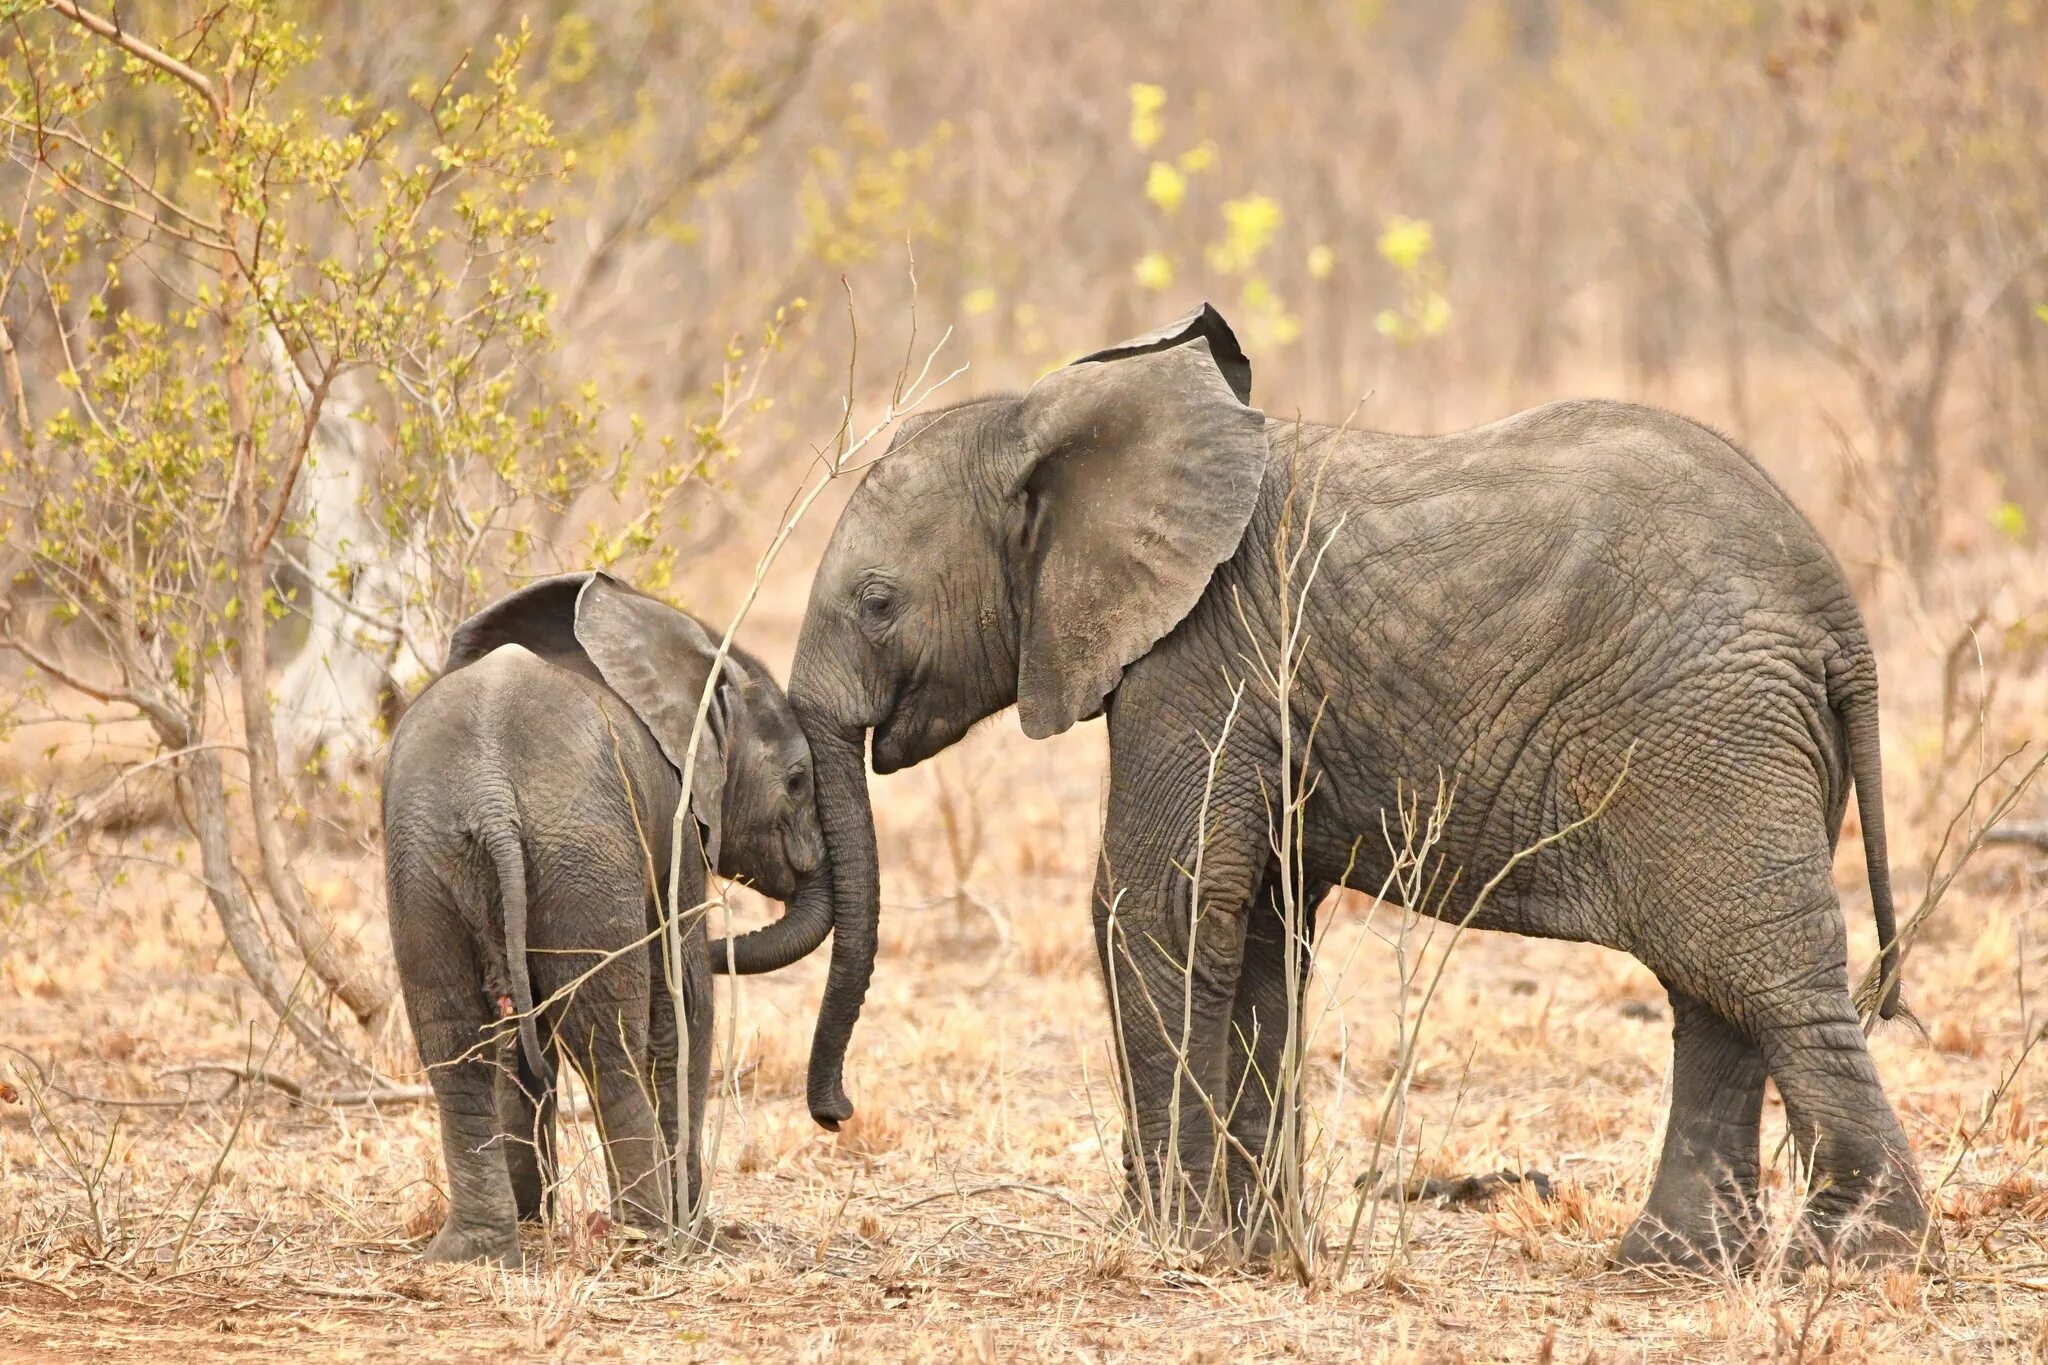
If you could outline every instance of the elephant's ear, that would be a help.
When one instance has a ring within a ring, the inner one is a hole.
[[[592,573],[574,603],[574,635],[610,689],[631,707],[679,775],[684,769],[695,713],[718,652],[716,643],[695,619],[602,573]],[[698,745],[690,793],[691,807],[707,832],[706,852],[715,866],[721,841],[726,746],[732,690],[730,677],[721,677]]]
[[[474,662],[504,644],[519,644],[544,657],[558,657],[582,652],[574,631],[577,598],[592,575],[588,573],[574,573],[540,579],[502,598],[463,621],[452,634],[443,672],[447,673]]]
[[[1021,402],[1021,420],[1027,451],[1013,489],[1021,504],[1020,543],[1015,547],[1021,620],[1018,703],[1023,730],[1034,738],[1056,734],[1097,711],[1125,668],[1179,624],[1203,594],[1216,567],[1237,550],[1258,496],[1268,459],[1263,414],[1245,405],[1250,367],[1221,316],[1207,306],[1176,326],[1103,351],[1043,377]]]
[[[1251,367],[1226,319],[1211,304],[1204,302],[1195,312],[1163,327],[1080,358],[1075,364],[1123,359],[1187,344],[1199,338],[1208,341],[1211,357],[1240,403],[1250,405]]]

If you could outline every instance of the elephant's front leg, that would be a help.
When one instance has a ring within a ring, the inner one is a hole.
[[[1253,872],[1251,833],[1212,810],[1206,823],[1191,815],[1179,837],[1161,837],[1156,826],[1121,827],[1113,781],[1110,823],[1096,880],[1094,909],[1098,949],[1111,1006],[1125,1118],[1127,1197],[1168,1230],[1201,1246],[1216,1241],[1228,1224],[1219,1158],[1228,1147],[1231,1122],[1228,1061],[1232,1010],[1239,980]]]
[[[653,1072],[659,1086],[659,1107],[665,1150],[671,1162],[679,1150],[683,1157],[679,1227],[693,1229],[703,1201],[702,1134],[714,1037],[713,990],[702,916],[696,915],[684,933],[681,948],[683,971],[681,986],[683,1027],[680,1031],[665,943],[659,939],[651,946],[653,989],[651,993],[649,1039]]]
[[[1282,1222],[1298,1225],[1302,1098],[1298,1076],[1289,1078],[1288,1042],[1308,1027],[1305,996],[1318,906],[1330,887],[1310,884],[1286,895],[1276,866],[1270,866],[1252,905],[1231,1022],[1229,1076],[1230,1143],[1227,1162],[1230,1218],[1251,1256],[1267,1257],[1286,1242]]]

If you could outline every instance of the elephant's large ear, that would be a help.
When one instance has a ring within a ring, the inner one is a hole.
[[[1226,319],[1211,304],[1204,302],[1195,312],[1163,327],[1080,358],[1075,364],[1122,359],[1184,345],[1198,339],[1207,340],[1212,358],[1240,403],[1250,405],[1251,367]]]
[[[1034,739],[1056,734],[1097,711],[1125,668],[1175,627],[1201,598],[1217,565],[1236,552],[1258,496],[1268,459],[1263,414],[1245,405],[1250,367],[1221,316],[1207,306],[1174,327],[1104,350],[1042,378],[1022,401],[1021,418],[1027,454],[1014,488],[1021,505],[1020,544],[1016,547],[1021,623],[1018,703],[1023,730]]]
[[[577,597],[591,577],[590,573],[575,573],[540,579],[500,599],[462,622],[453,632],[443,672],[451,672],[481,658],[504,644],[519,644],[546,658],[580,652],[574,629]]]
[[[574,634],[607,685],[633,709],[679,774],[683,771],[697,707],[717,654],[717,645],[695,619],[602,573],[593,573],[575,601]],[[721,840],[726,747],[733,690],[728,677],[721,677],[697,750],[690,797],[694,812],[707,831],[706,851],[715,865]]]

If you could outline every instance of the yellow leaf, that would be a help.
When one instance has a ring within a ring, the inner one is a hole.
[[[1306,266],[1308,273],[1312,279],[1319,281],[1329,278],[1334,271],[1335,265],[1335,257],[1333,249],[1325,244],[1318,244],[1311,248],[1307,255]]]
[[[1150,166],[1144,190],[1145,196],[1163,212],[1169,214],[1174,213],[1183,201],[1187,185],[1185,176],[1170,163],[1155,160]]]
[[[1137,262],[1133,272],[1135,281],[1139,286],[1156,292],[1163,291],[1171,286],[1174,276],[1172,264],[1164,254],[1155,250],[1148,253]]]
[[[970,291],[962,300],[962,310],[969,315],[982,315],[993,311],[997,303],[997,294],[993,288],[984,286]]]
[[[1432,337],[1442,334],[1448,326],[1452,314],[1449,298],[1440,292],[1432,291],[1424,300],[1417,321],[1417,328],[1424,337]]]
[[[2004,501],[1994,509],[1991,520],[1994,527],[2009,540],[2022,543],[2027,537],[2027,520],[2021,507],[2016,502]]]
[[[1396,216],[1390,218],[1377,243],[1377,248],[1382,257],[1402,271],[1413,271],[1433,249],[1433,230],[1427,221]]]
[[[1225,240],[1212,246],[1208,254],[1212,267],[1225,274],[1246,272],[1270,242],[1284,219],[1284,213],[1277,203],[1263,194],[1255,194],[1223,203],[1221,212],[1225,220]]]
[[[1205,139],[1200,143],[1181,154],[1177,159],[1179,168],[1189,174],[1199,174],[1212,168],[1218,160],[1217,148],[1213,140]]]
[[[1130,138],[1140,150],[1148,150],[1158,142],[1163,135],[1164,128],[1159,113],[1166,100],[1166,93],[1161,86],[1143,83],[1133,83],[1129,88],[1131,104]]]

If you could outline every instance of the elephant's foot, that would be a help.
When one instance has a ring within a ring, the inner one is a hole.
[[[1897,1188],[1879,1198],[1856,1201],[1829,1198],[1829,1191],[1816,1195],[1787,1251],[1786,1269],[1799,1272],[1815,1264],[1846,1269],[1896,1264],[1930,1267],[1941,1263],[1944,1247],[1917,1188]]]
[[[518,1221],[524,1224],[544,1223],[552,1220],[553,1210],[551,1196],[537,1185],[529,1190],[515,1185]]]
[[[1290,1266],[1297,1252],[1312,1265],[1329,1256],[1331,1247],[1320,1226],[1306,1228],[1301,1239],[1282,1234],[1269,1217],[1250,1229],[1239,1228],[1234,1243],[1241,1258],[1248,1265],[1269,1267],[1278,1261]]]
[[[508,1152],[508,1167],[518,1222],[532,1223],[550,1220],[553,1214],[553,1183],[528,1151],[526,1160],[520,1160],[515,1152]]]
[[[522,1263],[516,1225],[484,1227],[462,1224],[450,1216],[422,1253],[422,1259],[429,1263],[450,1263],[477,1262],[492,1263],[508,1268],[518,1268]]]
[[[1151,1207],[1127,1185],[1119,1222],[1121,1226],[1162,1252],[1184,1256],[1195,1263],[1227,1263],[1237,1256],[1238,1230],[1219,1213],[1198,1207],[1163,1210]]]
[[[1756,1259],[1755,1219],[1728,1218],[1699,1225],[1697,1214],[1688,1220],[1681,1216],[1663,1215],[1647,1208],[1629,1228],[1611,1256],[1614,1265],[1647,1270],[1676,1271],[1717,1277],[1747,1272]]]
[[[659,1192],[643,1196],[636,1193],[613,1203],[612,1212],[615,1225],[630,1236],[656,1241],[667,1241],[679,1231],[679,1221],[667,1206],[667,1185],[663,1181]]]

